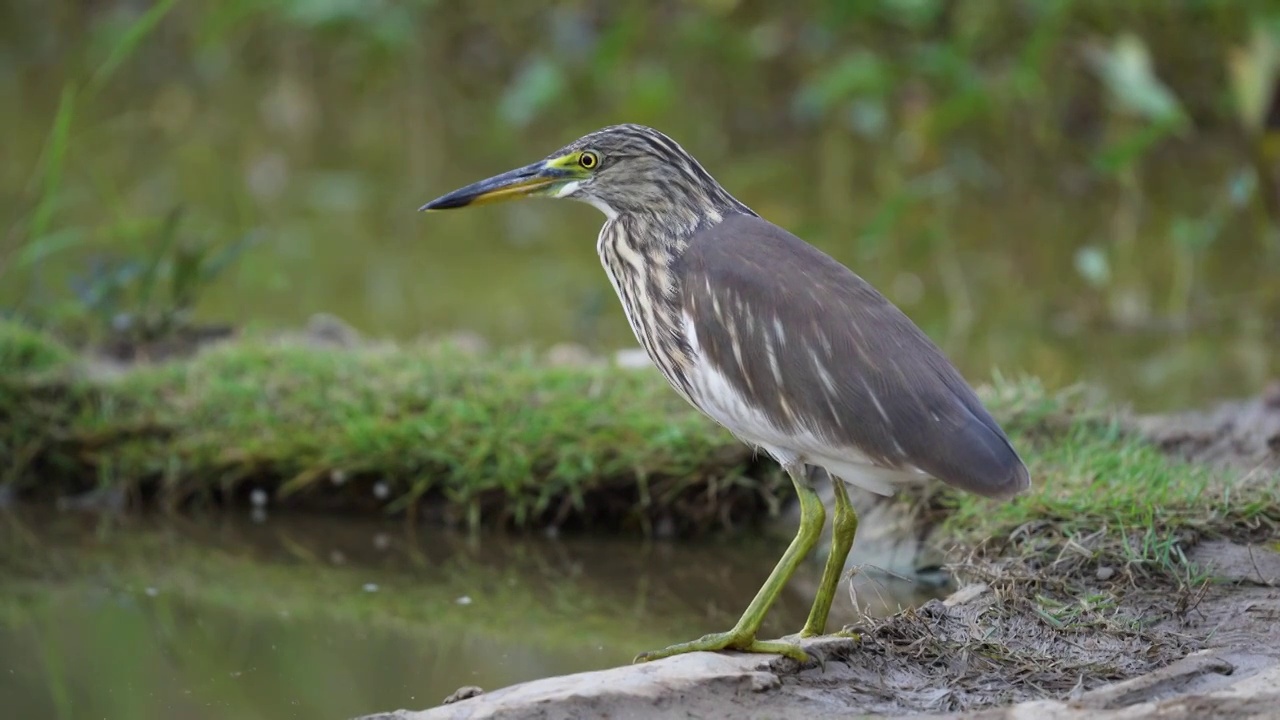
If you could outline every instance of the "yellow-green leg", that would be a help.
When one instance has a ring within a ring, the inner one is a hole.
[[[850,501],[843,481],[831,475],[835,501],[831,548],[811,611],[800,637],[821,636],[824,632],[832,602],[858,527],[858,516]]]
[[[796,569],[818,542],[825,522],[825,511],[821,499],[808,483],[803,464],[786,468],[798,494],[801,512],[800,525],[797,534],[766,581],[734,627],[727,632],[710,634],[696,640],[671,646],[661,650],[639,654],[635,659],[637,663],[697,651],[715,651],[728,649],[747,652],[780,654],[805,663],[809,657],[798,645],[779,641],[758,641],[756,635],[764,617]]]

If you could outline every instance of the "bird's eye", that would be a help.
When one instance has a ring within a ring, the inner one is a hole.
[[[594,169],[599,163],[599,157],[593,152],[588,151],[581,154],[578,161],[581,167],[588,169]]]

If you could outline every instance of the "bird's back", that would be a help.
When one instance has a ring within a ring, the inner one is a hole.
[[[692,236],[674,268],[687,335],[703,372],[691,372],[692,402],[747,441],[795,453],[812,463],[920,473],[984,496],[1009,497],[1029,487],[1029,474],[1008,438],[963,378],[932,341],[893,304],[848,268],[786,231],[754,215],[732,215]]]

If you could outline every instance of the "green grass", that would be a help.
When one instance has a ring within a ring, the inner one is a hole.
[[[551,367],[524,353],[504,353],[478,358],[442,346],[343,351],[248,342],[208,350],[192,360],[140,367],[110,379],[89,380],[67,366],[38,373],[6,372],[0,380],[0,411],[9,419],[0,435],[0,448],[18,459],[2,480],[27,495],[57,495],[106,487],[127,488],[172,506],[209,498],[242,498],[253,489],[269,490],[275,503],[398,511],[439,510],[451,521],[515,525],[639,525],[670,515],[683,531],[760,515],[779,479],[743,446],[680,400],[655,371]],[[0,334],[28,344],[29,337],[12,329]]]
[[[1185,589],[1201,585],[1209,576],[1188,561],[1183,550],[1199,539],[1211,537],[1258,543],[1280,532],[1280,475],[1239,482],[1243,473],[1189,464],[1170,457],[1125,427],[1123,415],[1078,391],[1049,395],[1033,384],[1002,384],[986,398],[998,411],[1031,469],[1032,490],[1010,502],[1000,503],[948,491],[937,501],[946,511],[942,533],[975,559],[1000,562],[1013,577],[1046,586],[1043,605],[1055,615],[1094,611],[1107,604],[1088,601],[1091,586],[1115,587],[1157,581]]]
[[[109,377],[89,378],[65,349],[23,328],[0,324],[0,355],[8,369],[0,375],[0,448],[16,459],[0,479],[26,496],[49,497],[102,488],[125,488],[135,497],[173,508],[207,501],[242,502],[257,488],[269,492],[273,506],[333,508],[348,512],[411,512],[447,522],[516,527],[559,526],[645,532],[658,520],[670,517],[684,533],[759,519],[791,496],[775,468],[683,402],[654,371],[607,367],[553,367],[531,354],[508,352],[478,357],[436,345],[333,350],[246,340],[211,349],[190,360],[140,366]],[[1156,572],[1190,574],[1181,552],[1187,540],[1206,534],[1257,539],[1280,525],[1280,495],[1275,478],[1236,486],[1233,475],[1175,461],[1124,428],[1121,415],[1075,391],[1047,393],[1035,383],[1000,381],[983,395],[1031,467],[1033,489],[1011,502],[997,503],[932,485],[927,502],[945,514],[944,532],[966,548],[985,546],[1001,553],[1058,554],[1053,563],[1074,562],[1076,569],[1118,565],[1124,578]]]
[[[0,320],[0,373],[6,374],[36,372],[67,366],[74,361],[75,355],[70,349],[46,335],[17,323]]]

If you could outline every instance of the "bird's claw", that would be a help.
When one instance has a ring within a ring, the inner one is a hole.
[[[712,652],[726,650],[751,653],[770,654],[779,654],[805,664],[810,660],[809,655],[797,644],[781,641],[760,641],[750,637],[743,638],[730,633],[717,633],[708,635],[694,641],[673,645],[663,649],[642,653],[636,656],[633,662],[640,663],[692,652]]]

